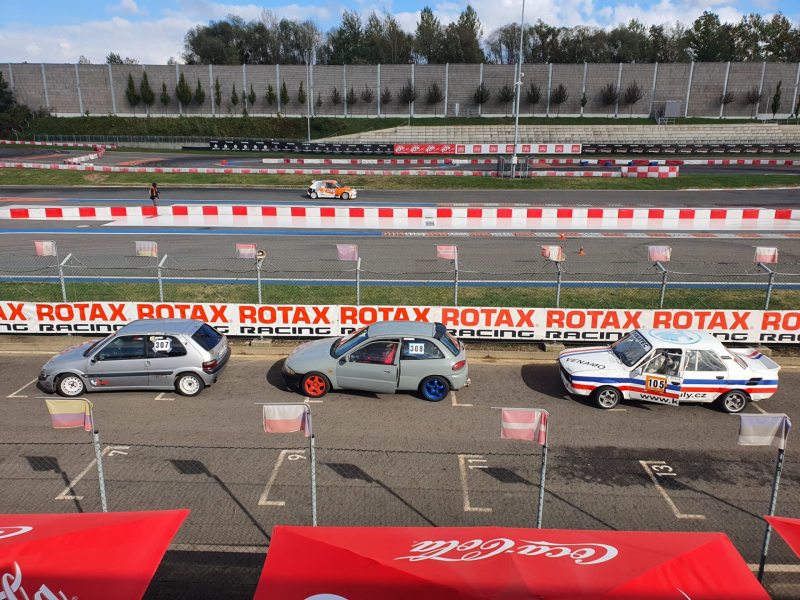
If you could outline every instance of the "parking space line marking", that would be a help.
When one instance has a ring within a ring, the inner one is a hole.
[[[763,414],[767,414],[767,411],[766,411],[760,407],[757,403],[752,403],[751,401],[751,405],[753,406],[759,411]]]
[[[451,391],[450,393],[452,404],[452,406],[471,407],[474,405],[472,404],[459,404],[456,397],[455,392]]]
[[[69,482],[67,486],[59,495],[55,497],[55,500],[82,500],[84,496],[67,495],[82,478],[88,473],[91,468],[95,466],[97,458],[94,458],[85,469]],[[101,450],[101,457],[108,455],[111,456],[111,450],[127,450],[131,448],[128,446],[107,446]],[[120,453],[124,455],[128,453]]]
[[[11,394],[6,397],[9,398],[26,398],[29,396],[22,396],[18,395],[19,393],[20,392],[29,386],[37,382],[38,378],[27,383],[17,390]]]
[[[175,543],[169,545],[168,549],[175,551],[219,552],[234,553],[266,553],[269,546],[258,546],[254,545],[248,546],[243,546],[216,544],[197,544]]]
[[[467,482],[467,474],[466,461],[469,459],[482,459],[482,455],[458,455],[463,495],[463,507],[465,512],[482,512],[491,513],[493,509],[489,508],[472,507],[470,503]]]
[[[322,400],[309,400],[307,399],[302,401],[305,403],[309,403],[307,404],[314,403],[324,403],[324,401]]]
[[[666,465],[665,461],[640,461],[639,461],[647,473],[655,487],[664,498],[677,518],[682,519],[689,519],[704,520],[707,518],[703,515],[693,515],[681,513],[664,488],[659,484],[653,471],[650,467],[650,465]]]
[[[780,564],[765,564],[765,572],[792,573],[800,573],[800,565]],[[759,571],[759,564],[748,564],[748,567],[753,571]]]
[[[621,408],[611,408],[613,409],[608,409],[608,412],[627,412],[627,409]]]
[[[157,401],[173,401],[176,399],[172,396],[168,397],[164,397],[164,393],[165,394],[169,392],[162,392],[154,399]]]
[[[304,454],[306,450],[302,449],[293,450],[291,449],[285,449],[281,451],[272,471],[272,472],[265,489],[258,502],[258,506],[285,506],[285,501],[281,501],[267,500],[271,488],[277,477],[278,471],[288,453]],[[297,460],[290,457],[289,457],[289,460]]]

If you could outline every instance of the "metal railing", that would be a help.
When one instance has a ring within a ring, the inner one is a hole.
[[[154,257],[71,254],[63,258],[0,254],[0,300],[65,302],[88,301],[240,302],[246,303],[439,305],[580,308],[682,308],[747,309],[796,308],[800,300],[800,263],[784,263],[770,266],[754,263],[682,262],[658,263],[585,260],[557,263],[542,259],[500,261],[462,258],[458,260],[405,260],[365,258],[355,261],[266,257],[260,260],[171,254]]]
[[[227,139],[225,135],[209,136],[125,136],[91,135],[34,134],[33,141],[72,143],[92,143],[112,145],[120,143],[160,143],[194,145],[207,145],[211,141]],[[266,138],[258,136],[258,139],[262,141],[303,142],[307,140],[302,140],[283,138]],[[247,136],[235,135],[237,136],[228,136],[228,139],[238,139],[247,138]]]

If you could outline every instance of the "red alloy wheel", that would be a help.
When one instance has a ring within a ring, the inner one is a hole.
[[[311,397],[319,397],[325,394],[327,390],[327,382],[323,377],[316,375],[311,375],[304,380],[304,391]]]

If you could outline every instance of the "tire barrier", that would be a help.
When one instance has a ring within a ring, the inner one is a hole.
[[[96,149],[100,148],[109,149],[116,149],[116,145],[105,145],[89,143],[50,142],[21,141],[13,140],[0,140],[0,145],[4,144],[9,145],[24,145],[39,146],[62,147],[70,147],[91,148]]]

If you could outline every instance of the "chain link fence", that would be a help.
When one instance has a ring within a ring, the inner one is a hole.
[[[276,448],[145,446],[127,443],[106,443],[103,462],[109,506],[113,512],[186,508],[193,510],[175,538],[145,598],[252,598],[275,525],[311,525],[311,493],[308,445],[299,435],[293,447]],[[590,452],[549,450],[542,527],[552,529],[725,532],[755,573],[760,557],[775,465],[773,453],[754,453],[744,460],[658,451],[637,451],[635,457],[617,449],[594,449]],[[317,487],[319,526],[492,526],[534,528],[536,523],[540,460],[539,446],[518,445],[520,453],[499,452],[496,443],[482,448],[465,448],[463,452],[426,452],[317,448]],[[7,513],[56,512],[87,512],[100,510],[99,488],[92,444],[0,444],[0,511]],[[800,595],[800,562],[778,535],[773,532],[763,583],[774,599],[794,599]],[[778,514],[795,515],[800,511],[800,461],[786,460],[778,500]]]
[[[582,308],[749,309],[792,309],[800,305],[800,263],[783,263],[769,267],[745,262],[679,262],[661,263],[584,260],[564,264],[543,259],[502,261],[474,259],[444,260],[364,259],[353,261],[268,257],[260,260],[171,254],[158,257],[70,254],[63,258],[0,254],[0,299],[20,301],[128,301],[276,303],[293,304],[434,305]]]

